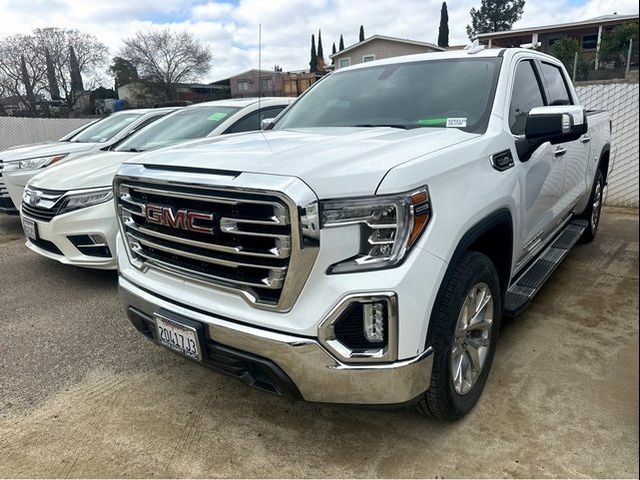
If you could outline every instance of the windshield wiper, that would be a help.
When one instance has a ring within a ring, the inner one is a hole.
[[[396,128],[400,129],[404,129],[406,130],[410,128],[410,126],[401,124],[358,124],[352,126],[355,127],[370,128],[383,127]]]
[[[145,151],[145,150],[133,147],[131,148],[123,151],[127,152],[136,153],[141,153]]]

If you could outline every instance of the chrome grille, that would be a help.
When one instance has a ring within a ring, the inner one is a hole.
[[[151,180],[120,176],[115,181],[116,204],[127,251],[134,266],[143,269],[151,267],[208,282],[232,291],[241,292],[246,299],[262,307],[283,310],[289,309],[307,276],[316,254],[317,244],[305,242],[298,216],[298,207],[283,195],[276,192],[212,185],[192,185],[175,182],[155,182]],[[198,231],[194,231],[183,221],[190,212],[201,216],[194,225]],[[131,165],[124,169],[144,168]],[[159,221],[158,212],[164,214]],[[301,275],[306,276],[301,283]]]

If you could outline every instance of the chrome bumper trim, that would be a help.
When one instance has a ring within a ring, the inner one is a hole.
[[[431,348],[412,358],[384,364],[344,364],[327,352],[316,339],[275,332],[192,311],[155,296],[141,289],[120,275],[119,283],[120,298],[126,309],[132,307],[151,316],[161,308],[200,322],[207,324],[210,337],[223,345],[266,358],[278,365],[293,381],[304,399],[311,402],[354,404],[399,404],[411,401],[427,390],[430,382],[433,357]]]

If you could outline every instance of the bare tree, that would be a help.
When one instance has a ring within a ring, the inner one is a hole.
[[[210,49],[191,34],[185,31],[181,32],[172,32],[166,28],[162,30],[150,30],[137,32],[135,36],[125,39],[119,56],[133,65],[143,81],[157,84],[165,90],[169,99],[174,99],[176,95],[176,84],[194,80],[209,71],[212,57]]]
[[[0,41],[0,83],[3,94],[17,97],[30,113],[36,113],[36,97],[44,91],[44,80],[46,74],[46,62],[41,62],[35,47],[35,38],[31,35],[18,34],[6,37]]]
[[[82,75],[86,78],[85,88],[92,89],[97,86],[97,76],[106,63],[108,50],[106,46],[97,40],[95,36],[81,32],[77,30],[56,28],[34,29],[33,36],[35,40],[37,53],[43,66],[47,65],[47,52],[49,52],[51,66],[60,92],[50,91],[50,82],[48,82],[47,89],[52,97],[57,93],[65,102],[67,107],[70,111],[78,100],[78,92],[73,89],[83,84]]]

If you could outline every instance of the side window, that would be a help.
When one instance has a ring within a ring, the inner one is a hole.
[[[278,106],[280,107],[267,108],[256,111],[246,116],[237,122],[224,132],[226,134],[237,133],[260,130],[262,120],[266,119],[275,118],[278,114],[284,110],[285,106]]]
[[[542,65],[542,72],[548,89],[549,97],[549,105],[572,105],[571,96],[562,72],[559,67],[543,62]]]
[[[531,109],[535,107],[544,106],[544,99],[537,76],[536,75],[532,61],[523,61],[517,64],[512,95],[509,111],[509,124],[511,132],[516,135],[520,135],[524,134],[527,115]]]

